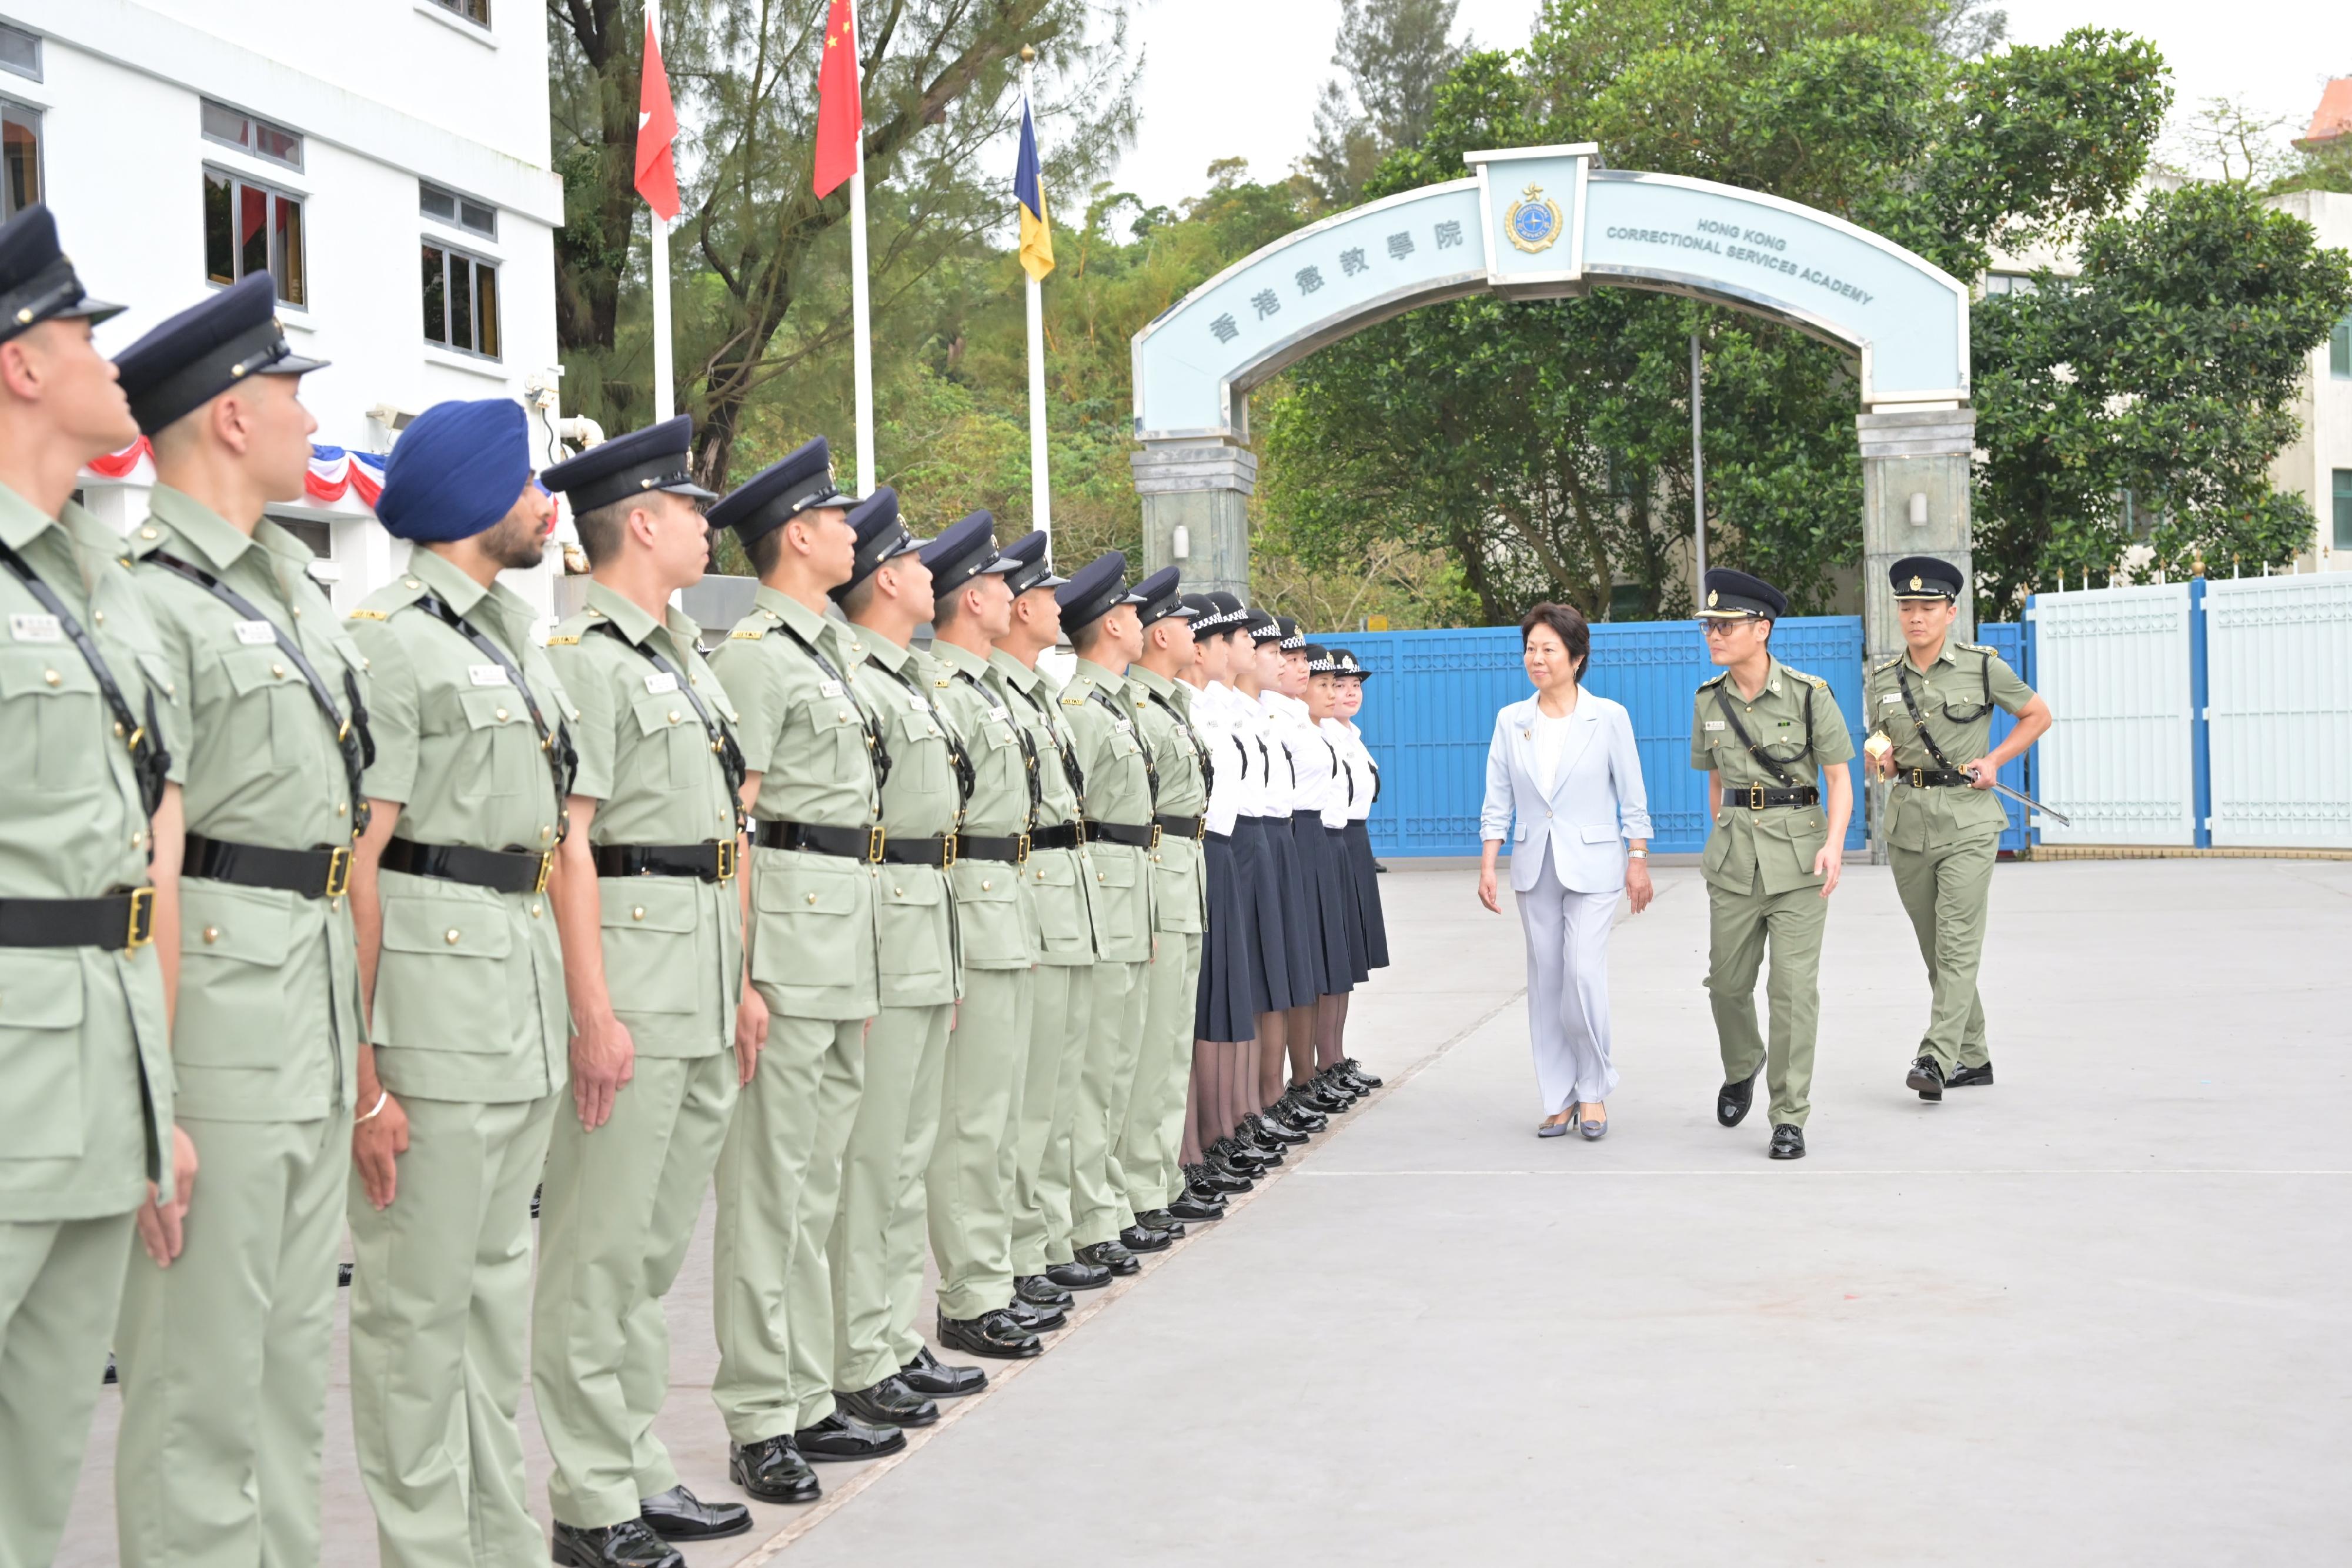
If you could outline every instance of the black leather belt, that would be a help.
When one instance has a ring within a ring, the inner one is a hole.
[[[190,834],[185,838],[182,875],[289,892],[312,898],[342,896],[348,890],[352,852],[346,847],[292,850],[252,845]]]
[[[961,852],[961,844],[957,835],[950,833],[934,837],[888,840],[884,847],[882,858],[887,863],[928,865],[945,869],[953,866]]]
[[[0,947],[89,947],[130,949],[146,946],[152,938],[154,889],[143,887],[115,894],[80,899],[0,898]]]
[[[754,839],[761,847],[824,854],[871,863],[880,862],[886,852],[886,834],[879,823],[867,828],[840,828],[776,820],[759,820]]]
[[[388,841],[380,861],[381,869],[483,887],[500,893],[520,894],[543,892],[552,853],[519,851],[488,851],[468,846],[428,845],[396,837]]]
[[[709,883],[726,883],[735,875],[736,843],[731,840],[685,845],[603,845],[592,852],[599,877],[661,876],[695,877]]]
[[[1085,833],[1080,821],[1074,821],[1034,829],[1027,835],[1031,853],[1045,850],[1075,850],[1084,846]]]
[[[1086,838],[1090,841],[1106,841],[1148,850],[1157,848],[1161,831],[1157,823],[1140,825],[1103,821],[1088,819],[1085,824]]]
[[[1017,866],[1024,863],[1033,846],[1031,835],[988,836],[963,833],[957,836],[958,859],[1004,862]]]
[[[1197,840],[1202,837],[1205,827],[1205,817],[1160,814],[1153,818],[1153,825],[1160,831],[1161,836]]]
[[[1973,787],[1973,779],[1966,773],[1955,770],[1913,768],[1898,769],[1895,776],[1896,780],[1906,783],[1914,789]]]
[[[1809,807],[1819,803],[1820,792],[1816,786],[1779,789],[1769,789],[1759,784],[1742,788],[1726,788],[1722,792],[1722,804],[1728,808],[1742,808],[1756,810],[1778,807]]]

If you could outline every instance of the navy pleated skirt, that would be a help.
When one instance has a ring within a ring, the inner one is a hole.
[[[1238,862],[1247,876],[1245,895],[1252,904],[1257,939],[1255,950],[1258,960],[1252,967],[1255,1012],[1281,1011],[1312,1000],[1314,992],[1300,988],[1307,958],[1299,925],[1295,875],[1286,876],[1286,865],[1295,873],[1296,857],[1286,819],[1239,818],[1234,835]]]
[[[1353,819],[1343,831],[1347,852],[1347,862],[1363,937],[1361,956],[1367,970],[1388,967],[1390,959],[1380,887],[1366,821]]]
[[[1339,873],[1340,917],[1346,930],[1352,983],[1360,985],[1369,980],[1370,971],[1363,914],[1354,879],[1345,829],[1328,829],[1324,830],[1328,847],[1328,853]]]
[[[1257,988],[1253,974],[1256,932],[1252,890],[1245,885],[1236,836],[1212,832],[1202,838],[1207,910],[1197,996],[1194,1039],[1212,1041],[1246,1041],[1254,1039]]]
[[[1338,995],[1351,990],[1355,976],[1355,966],[1349,941],[1347,911],[1353,898],[1335,852],[1336,847],[1318,811],[1296,811],[1290,822],[1300,867],[1304,900],[1307,906],[1315,996]]]

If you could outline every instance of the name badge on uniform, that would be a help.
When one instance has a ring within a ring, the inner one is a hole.
[[[43,613],[10,614],[9,623],[12,639],[18,642],[56,643],[65,640],[61,622],[56,615]]]
[[[1003,706],[995,706],[989,708],[989,716],[997,721],[1009,724],[1011,720],[1009,710]]]
[[[1901,703],[1903,699],[1900,693],[1882,694],[1881,701],[1882,705],[1892,705]]]
[[[1722,720],[1709,720],[1704,722],[1704,727],[1706,731],[1721,731],[1726,727]]]
[[[677,691],[679,684],[675,674],[670,672],[656,672],[646,674],[644,678],[646,688],[649,694],[658,694]]]
[[[469,667],[470,684],[476,687],[493,687],[506,685],[509,682],[504,669],[496,664],[474,664]]]
[[[844,687],[839,681],[827,679],[821,682],[818,689],[820,696],[828,699],[839,699],[844,694]]]
[[[1123,735],[1133,735],[1133,726],[1131,722],[1124,718],[1114,719],[1114,727],[1116,731]]]
[[[234,630],[236,640],[240,644],[250,646],[268,646],[277,643],[277,632],[272,623],[266,620],[247,620],[235,622]]]
[[[908,695],[909,706],[913,712],[927,713],[931,712],[931,705],[926,697],[918,692]]]

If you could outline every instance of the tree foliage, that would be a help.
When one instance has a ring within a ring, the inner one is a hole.
[[[1460,0],[1343,0],[1332,61],[1347,79],[1327,79],[1318,102],[1313,145],[1301,164],[1324,200],[1337,206],[1351,205],[1381,160],[1397,149],[1417,144],[1430,127],[1437,88],[1465,51],[1449,39]]]

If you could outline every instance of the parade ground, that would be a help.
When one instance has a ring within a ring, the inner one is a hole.
[[[1081,1308],[1051,1347],[879,1465],[820,1467],[827,1497],[810,1510],[756,1506],[752,1534],[687,1551],[690,1564],[1475,1563],[1544,1552],[1633,1563],[2315,1563],[2352,1540],[2352,1371],[2339,1345],[2352,1283],[2352,1151],[2345,1133],[2352,862],[2174,859],[2003,865],[1996,874],[1984,986],[1999,1082],[1926,1107],[1902,1085],[1927,1001],[1920,961],[1885,869],[1851,866],[1830,920],[1810,1158],[1769,1164],[1763,1103],[1734,1132],[1714,1123],[1718,1068],[1704,991],[1707,894],[1689,865],[1661,866],[1654,908],[1616,929],[1612,976],[1619,1070],[1607,1140],[1536,1140],[1517,920],[1476,906],[1472,870],[1398,868],[1382,881],[1398,963],[1356,998],[1351,1045],[1388,1086],[1214,1223]],[[710,1376],[708,1219],[670,1307],[677,1382],[661,1428],[689,1486],[731,1499]],[[326,1459],[326,1561],[374,1563],[374,1530],[352,1461],[344,1352],[338,1339]],[[117,1400],[107,1391],[60,1563],[110,1563]],[[525,1396],[535,1503],[544,1519],[545,1456]]]

